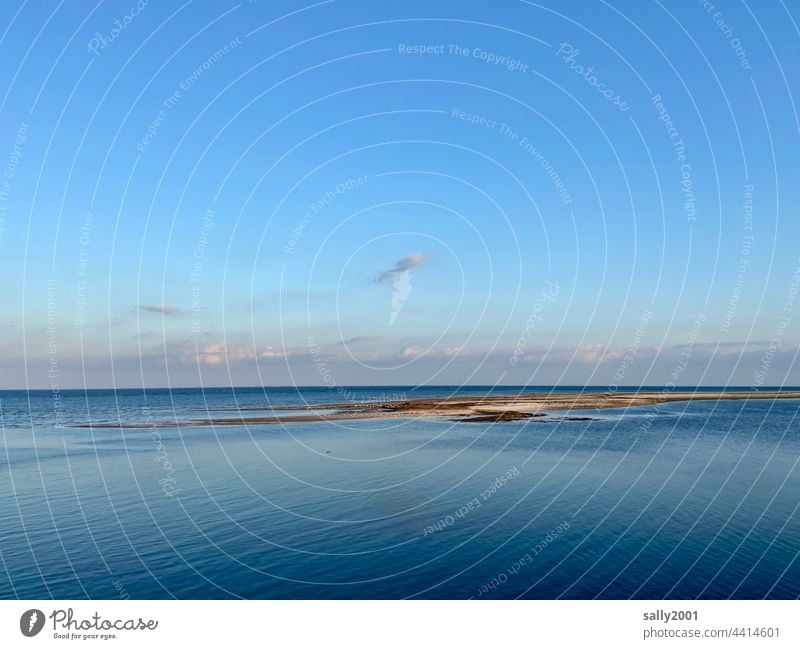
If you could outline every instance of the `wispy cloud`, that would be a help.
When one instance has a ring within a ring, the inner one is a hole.
[[[428,255],[421,253],[413,253],[402,258],[391,268],[380,272],[375,279],[376,284],[389,284],[393,288],[389,321],[389,325],[392,326],[412,291],[411,279],[412,271],[427,261]]]
[[[422,253],[412,253],[398,260],[392,268],[382,271],[376,276],[375,283],[395,284],[403,273],[417,268],[426,262],[430,256]]]
[[[405,347],[400,351],[400,355],[405,358],[410,358],[422,356],[427,350],[423,347],[414,345],[410,345]]]
[[[198,363],[206,365],[217,365],[245,360],[252,360],[258,358],[282,358],[288,355],[284,350],[271,346],[256,348],[245,345],[240,345],[230,342],[213,342],[200,345],[194,350],[190,348],[183,350],[182,361],[186,363]]]
[[[625,352],[621,350],[612,350],[601,344],[587,344],[576,347],[565,347],[546,349],[532,350],[523,356],[523,361],[541,363],[569,363],[594,365],[618,361],[625,356]],[[644,353],[645,347],[640,348],[640,354]]]
[[[441,349],[442,355],[447,356],[458,356],[464,352],[464,346],[446,346]]]
[[[374,341],[378,340],[378,338],[374,336],[355,336],[350,338],[342,340],[334,344],[341,345],[351,345]]]
[[[180,308],[164,304],[166,305],[141,305],[141,309],[148,312],[156,313],[160,313],[166,315],[171,315],[176,314],[181,312]]]
[[[408,345],[400,350],[399,355],[405,358],[415,358],[424,356],[431,358],[447,358],[461,355],[465,353],[464,346],[448,346],[437,348],[427,348],[417,345]]]

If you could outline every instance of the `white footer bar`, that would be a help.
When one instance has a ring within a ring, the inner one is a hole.
[[[380,649],[386,648],[433,647],[484,648],[513,646],[628,647],[710,646],[751,647],[800,647],[800,601],[357,601],[113,601],[0,601],[0,647],[68,646],[159,647],[219,646],[224,647],[338,647]]]

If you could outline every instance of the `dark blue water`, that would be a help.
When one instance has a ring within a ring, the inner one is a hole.
[[[799,401],[711,401],[593,412],[594,421],[536,421],[484,424],[408,419],[261,426],[104,429],[74,428],[79,422],[197,417],[230,406],[274,406],[448,394],[448,388],[391,388],[325,389],[242,389],[61,392],[0,392],[3,441],[0,458],[0,597],[39,598],[357,598],[797,598],[800,594],[800,450]],[[487,388],[461,388],[461,393],[485,393]]]

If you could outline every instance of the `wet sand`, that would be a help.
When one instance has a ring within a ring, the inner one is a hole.
[[[663,390],[632,392],[591,392],[494,395],[486,396],[460,396],[377,402],[353,402],[281,407],[254,407],[221,409],[216,411],[237,413],[267,411],[274,414],[262,416],[227,416],[153,421],[107,422],[94,422],[81,424],[77,427],[116,428],[143,428],[189,426],[232,426],[368,419],[407,418],[448,418],[454,421],[482,423],[515,421],[529,419],[534,421],[581,420],[590,418],[583,416],[550,417],[549,411],[582,410],[594,410],[614,408],[629,408],[683,401],[747,399],[751,400],[800,399],[800,391],[766,391],[680,392]],[[309,414],[283,416],[278,413],[283,410],[296,412],[306,410]]]

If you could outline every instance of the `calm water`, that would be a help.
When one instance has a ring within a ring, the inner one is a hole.
[[[797,598],[800,594],[800,451],[799,400],[678,403],[630,410],[592,412],[594,421],[481,424],[412,419],[208,428],[85,429],[72,427],[78,422],[197,417],[209,409],[239,406],[268,406],[449,393],[446,388],[409,389],[350,388],[344,395],[327,389],[244,389],[62,392],[57,401],[50,392],[0,392],[3,440],[0,456],[0,597],[39,598],[216,598],[633,598]],[[484,387],[461,390],[484,394]]]

